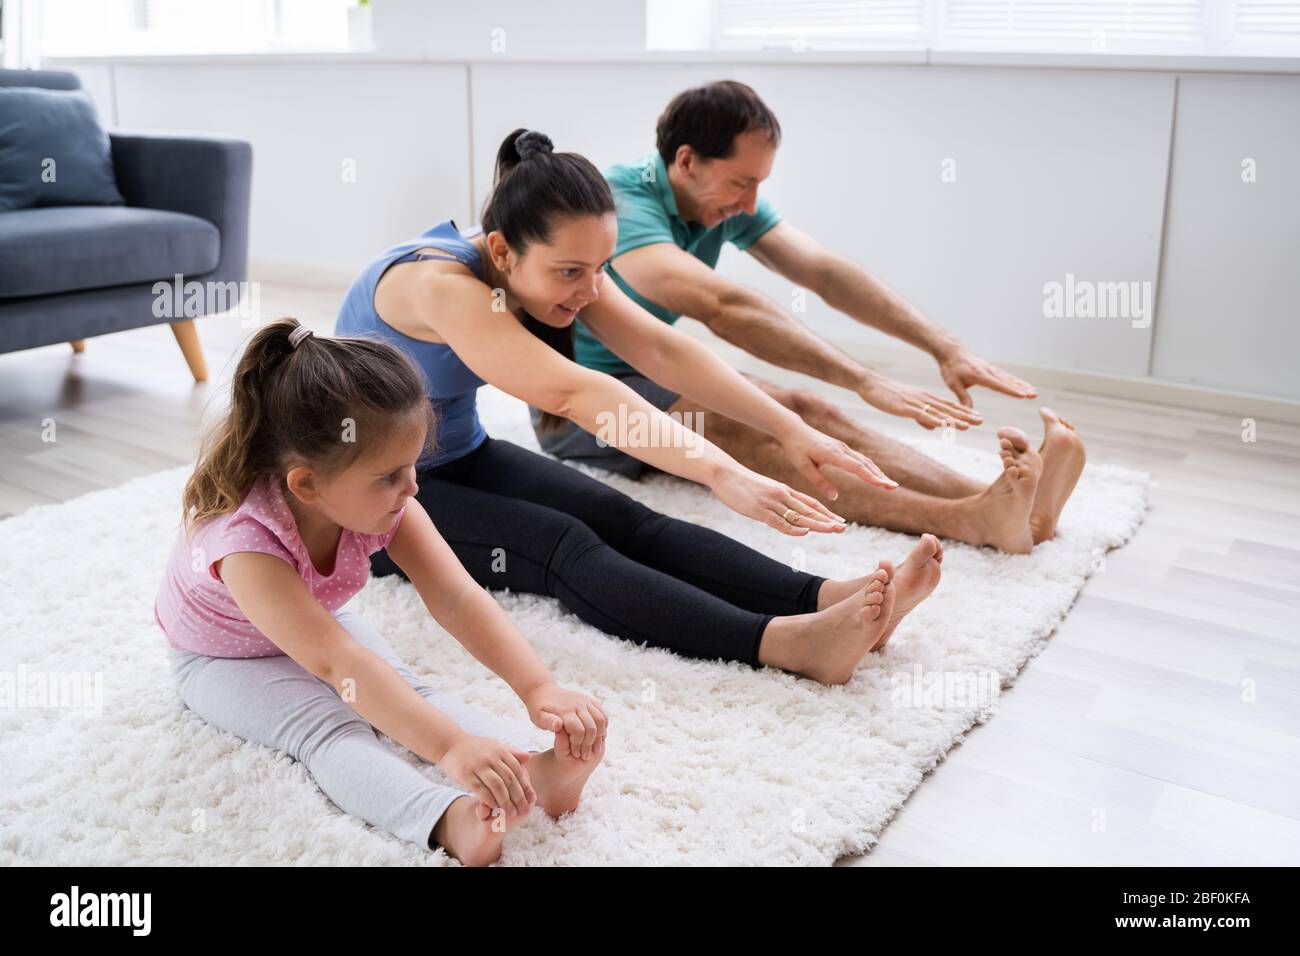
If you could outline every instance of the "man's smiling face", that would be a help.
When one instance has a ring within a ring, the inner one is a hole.
[[[704,159],[687,146],[680,147],[670,177],[678,201],[679,213],[683,219],[710,228],[740,213],[755,214],[759,184],[769,176],[777,150],[764,130],[752,129],[735,137],[731,156],[723,158]]]

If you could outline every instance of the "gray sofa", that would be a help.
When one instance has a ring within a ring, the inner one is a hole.
[[[81,352],[86,338],[164,322],[170,325],[195,381],[206,381],[207,372],[193,320],[194,306],[204,315],[214,302],[229,308],[237,304],[247,274],[251,149],[247,142],[222,136],[109,131],[114,174],[126,206],[50,206],[0,211],[0,353],[65,342]],[[0,69],[0,86],[78,89],[81,83],[75,73]],[[177,273],[183,277],[182,292],[194,281],[221,294],[189,298],[190,309],[175,310],[159,305],[154,286],[160,279],[172,284]]]

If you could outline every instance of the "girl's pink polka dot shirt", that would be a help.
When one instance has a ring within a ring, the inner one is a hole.
[[[370,554],[387,547],[405,515],[405,506],[393,519],[392,527],[382,534],[359,534],[343,528],[331,574],[323,575],[315,568],[276,477],[268,475],[259,478],[238,509],[202,524],[188,540],[183,526],[169,557],[165,576],[154,603],[155,618],[172,647],[219,658],[251,658],[283,655],[283,651],[256,629],[242,612],[212,565],[233,552],[257,552],[275,555],[292,564],[321,606],[333,613],[363,588],[369,577]]]

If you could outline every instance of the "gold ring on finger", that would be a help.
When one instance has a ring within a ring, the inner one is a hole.
[[[797,520],[800,516],[799,513],[790,508],[787,508],[783,516],[784,520],[791,524],[798,524]],[[791,515],[795,515],[792,519]]]

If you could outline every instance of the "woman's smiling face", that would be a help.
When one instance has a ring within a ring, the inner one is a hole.
[[[526,312],[544,324],[560,328],[569,327],[582,309],[598,298],[605,275],[605,265],[614,252],[617,236],[617,216],[611,212],[600,216],[576,215],[556,219],[552,225],[550,242],[533,242],[520,255],[511,249],[500,232],[492,232],[486,238],[487,247],[497,271],[505,274],[508,294],[520,304]]]

